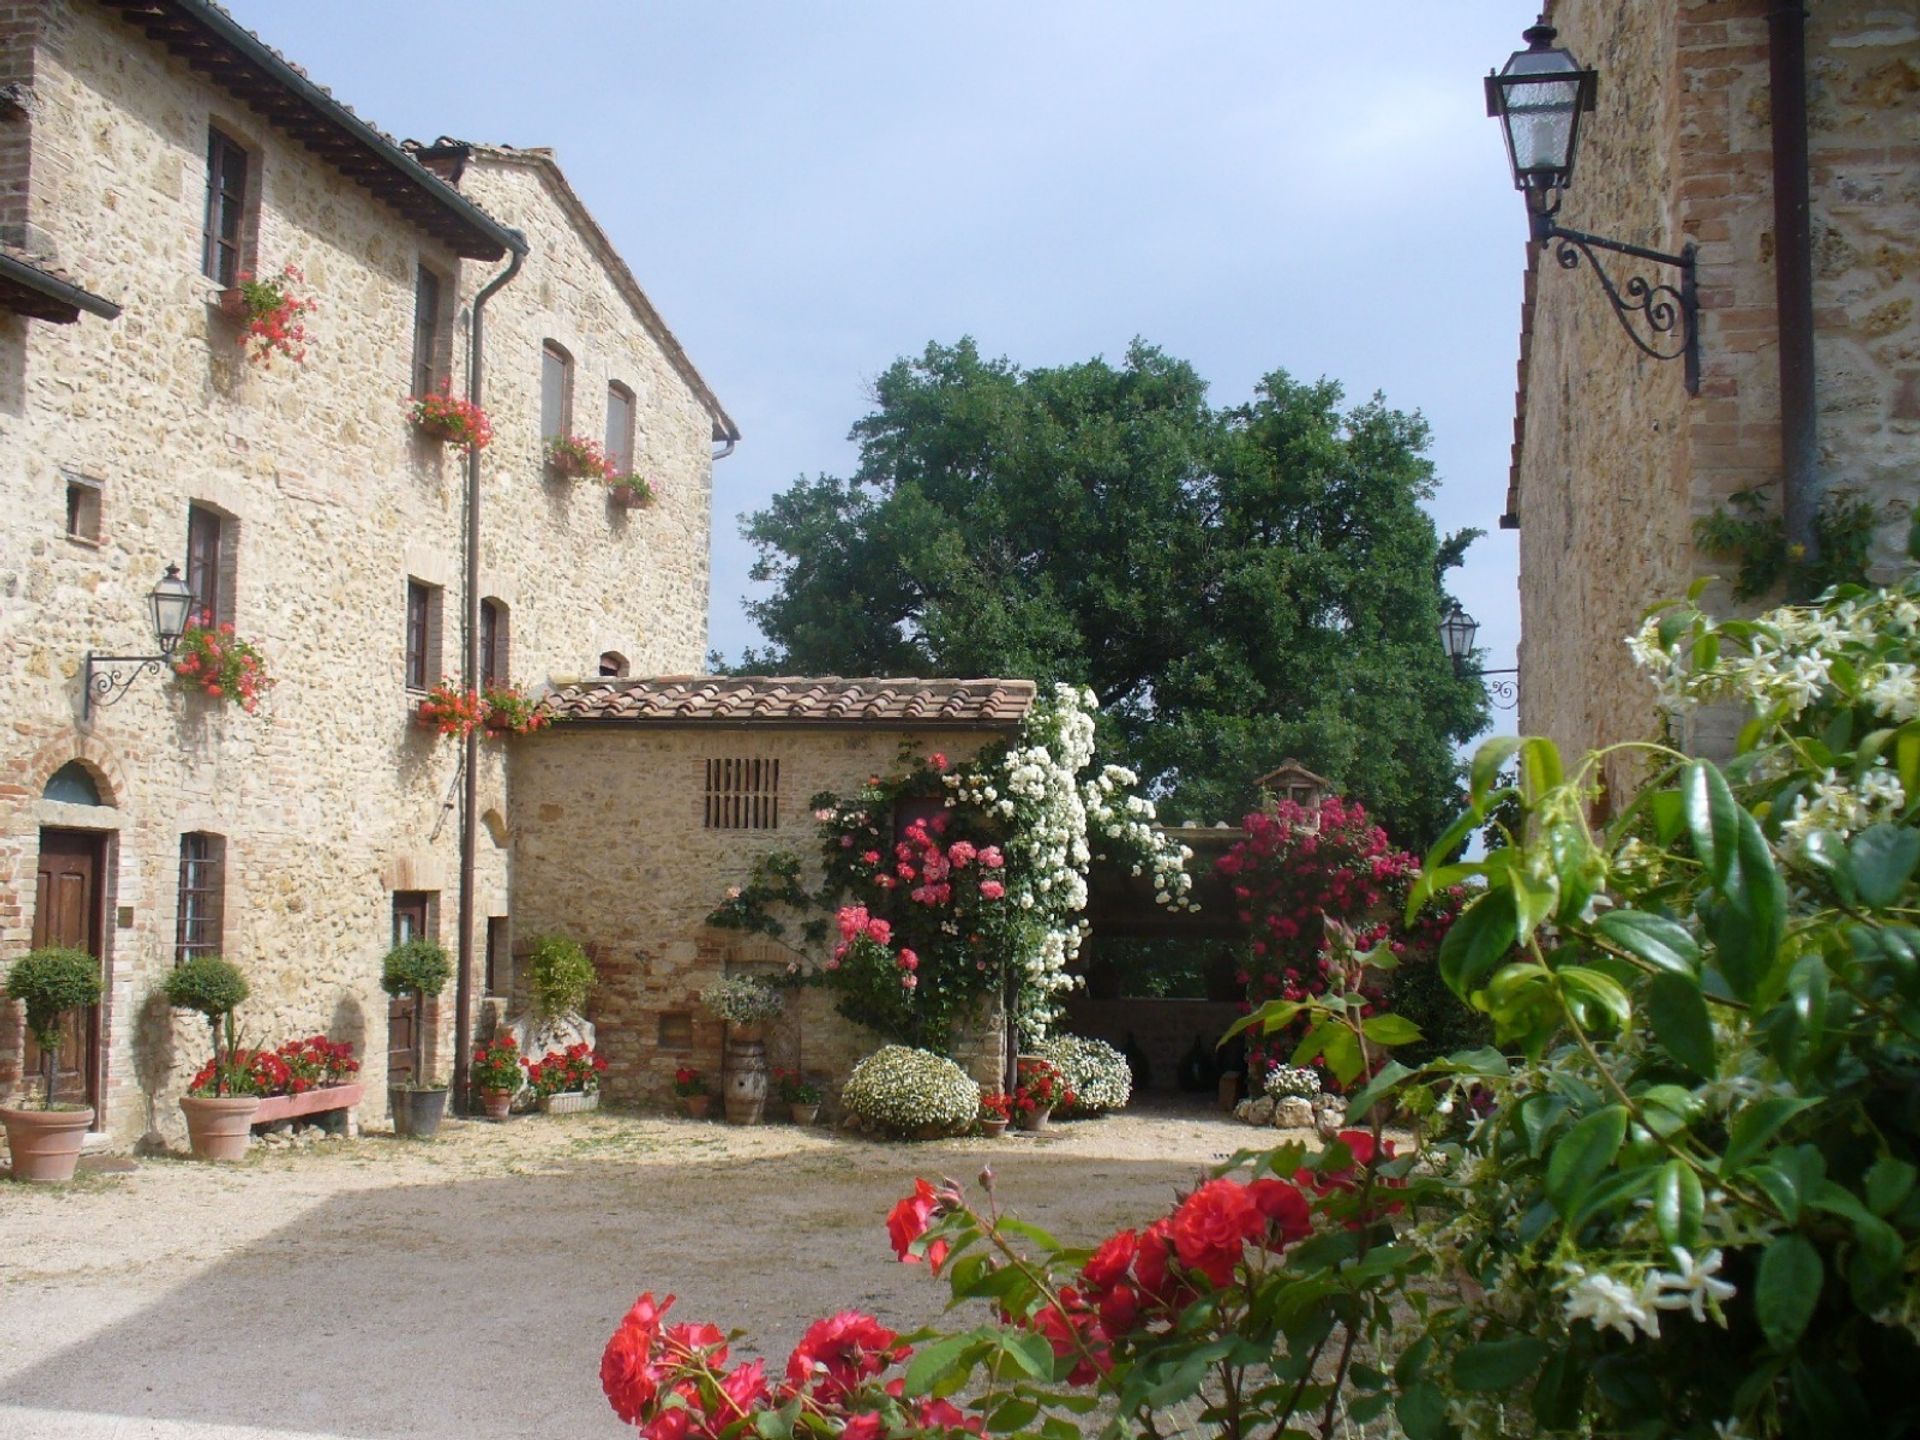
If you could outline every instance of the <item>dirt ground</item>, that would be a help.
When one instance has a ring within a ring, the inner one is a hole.
[[[119,1173],[88,1173],[66,1190],[0,1184],[0,1438],[20,1440],[156,1440],[336,1436],[423,1440],[624,1433],[598,1391],[597,1360],[610,1329],[640,1290],[679,1295],[675,1316],[748,1331],[739,1349],[779,1365],[811,1319],[852,1305],[906,1330],[938,1317],[946,1286],[892,1259],[883,1215],[916,1174],[968,1183],[990,1162],[1002,1203],[1070,1241],[1091,1244],[1119,1225],[1151,1218],[1213,1161],[1271,1135],[1197,1108],[1158,1108],[1055,1127],[1051,1134],[890,1146],[822,1131],[605,1115],[520,1118],[501,1126],[451,1121],[433,1143],[402,1142],[384,1134],[255,1152],[236,1166],[149,1159]]]

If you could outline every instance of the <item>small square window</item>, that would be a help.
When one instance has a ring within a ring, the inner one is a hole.
[[[658,1016],[657,1043],[659,1048],[667,1050],[690,1050],[693,1045],[693,1030],[691,1013],[686,1012],[666,1012]]]
[[[98,545],[101,538],[102,482],[91,477],[68,473],[66,477],[66,533],[68,538]]]

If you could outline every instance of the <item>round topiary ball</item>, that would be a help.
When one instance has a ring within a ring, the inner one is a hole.
[[[175,1008],[195,1011],[214,1021],[234,1011],[249,995],[248,983],[237,967],[219,956],[198,955],[180,963],[167,976],[164,987],[169,1004]]]
[[[1062,1033],[1035,1045],[1032,1052],[1052,1062],[1063,1074],[1066,1087],[1074,1096],[1074,1104],[1057,1108],[1055,1113],[1065,1118],[1086,1117],[1124,1108],[1131,1097],[1132,1073],[1122,1052],[1102,1040]]]
[[[88,952],[70,947],[45,947],[28,952],[13,964],[8,974],[6,992],[9,999],[25,1006],[27,1027],[43,1051],[56,1050],[60,1039],[60,1018],[68,1012],[98,1003],[102,992],[99,961]]]
[[[841,1100],[848,1114],[865,1128],[896,1137],[913,1136],[925,1131],[957,1133],[971,1124],[979,1111],[980,1089],[952,1060],[928,1051],[890,1044],[855,1065],[842,1091]]]
[[[443,948],[431,940],[416,938],[394,947],[384,958],[381,985],[387,994],[397,997],[416,993],[422,1000],[440,995],[452,973],[452,967]]]

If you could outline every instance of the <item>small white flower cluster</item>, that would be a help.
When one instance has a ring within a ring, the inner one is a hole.
[[[733,1024],[757,1024],[777,1018],[783,1012],[784,1004],[780,991],[750,976],[731,976],[716,982],[702,991],[700,997],[702,1005],[712,1014]]]
[[[851,1117],[870,1129],[893,1135],[913,1135],[926,1129],[955,1133],[971,1124],[978,1113],[980,1088],[955,1062],[931,1052],[900,1045],[888,1045],[856,1064],[841,1092],[841,1103]]]
[[[1123,766],[1107,765],[1084,786],[1083,803],[1089,818],[1089,830],[1094,840],[1095,858],[1130,863],[1130,873],[1136,878],[1150,871],[1157,904],[1178,911],[1199,911],[1200,905],[1191,898],[1193,881],[1185,866],[1194,854],[1189,847],[1172,842],[1157,826],[1154,803],[1129,792],[1140,783],[1138,775]]]
[[[1713,1249],[1697,1260],[1688,1250],[1676,1246],[1671,1252],[1678,1268],[1673,1271],[1647,1270],[1634,1287],[1613,1274],[1589,1272],[1571,1262],[1565,1266],[1571,1281],[1565,1288],[1564,1313],[1569,1323],[1585,1319],[1597,1329],[1612,1329],[1631,1342],[1639,1332],[1655,1339],[1660,1337],[1659,1311],[1686,1310],[1702,1324],[1710,1317],[1725,1327],[1720,1305],[1737,1293],[1734,1284],[1715,1278],[1722,1267],[1722,1251]]]
[[[1105,1041],[1062,1033],[1034,1044],[1032,1052],[1052,1062],[1061,1071],[1067,1090],[1075,1096],[1072,1107],[1061,1106],[1062,1114],[1075,1116],[1092,1115],[1125,1108],[1131,1097],[1132,1073],[1123,1054]]]
[[[1791,814],[1782,824],[1782,831],[1797,847],[1804,847],[1813,834],[1825,832],[1845,837],[1883,821],[1894,821],[1905,808],[1907,798],[1898,776],[1881,761],[1859,778],[1857,785],[1849,786],[1829,768],[1810,794],[1797,795]]]
[[[1265,1083],[1265,1094],[1272,1098],[1312,1098],[1320,1094],[1322,1087],[1319,1075],[1311,1067],[1286,1065],[1275,1065],[1268,1073]]]

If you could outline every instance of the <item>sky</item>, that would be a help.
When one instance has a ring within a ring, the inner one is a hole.
[[[1486,529],[1449,585],[1480,622],[1487,667],[1513,666],[1518,634],[1515,534],[1497,529],[1508,479],[1526,221],[1480,81],[1515,48],[1536,7],[1506,0],[1046,2],[618,3],[614,0],[225,0],[234,15],[388,134],[549,147],[742,431],[739,449],[716,466],[711,644],[733,659],[757,636],[741,607],[753,558],[736,522],[800,476],[852,471],[848,428],[869,409],[869,383],[896,358],[971,334],[984,352],[1029,367],[1122,356],[1136,335],[1195,365],[1219,406],[1243,402],[1268,371],[1337,379],[1355,403],[1375,393],[1428,419],[1439,486],[1430,508],[1441,530]]]

